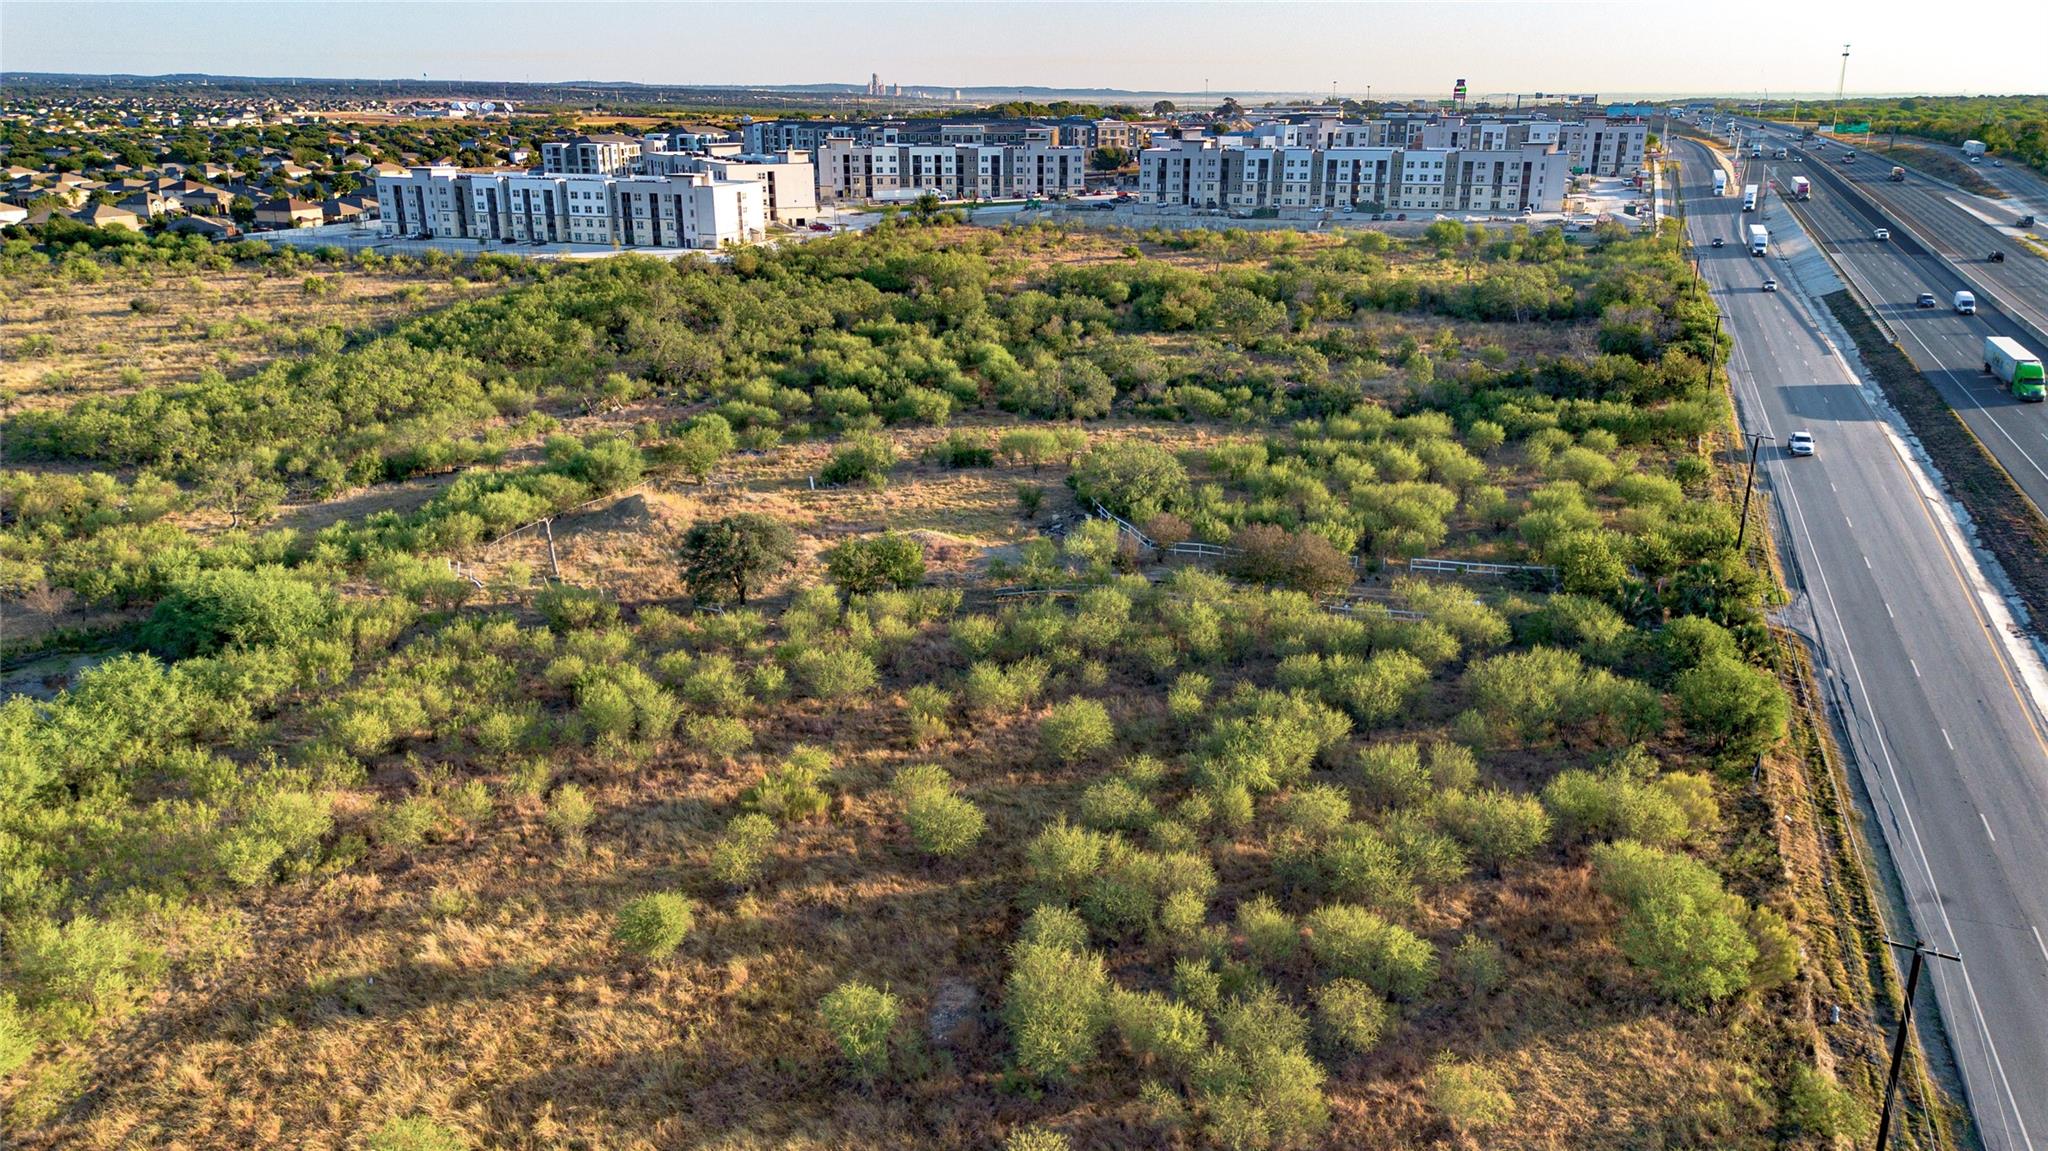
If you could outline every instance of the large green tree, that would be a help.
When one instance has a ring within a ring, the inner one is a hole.
[[[789,566],[794,556],[795,534],[778,519],[755,513],[742,513],[715,520],[698,522],[690,528],[679,549],[684,580],[694,597],[709,602],[735,601],[744,605],[766,580]]]

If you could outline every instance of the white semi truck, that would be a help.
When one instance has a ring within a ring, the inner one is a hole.
[[[1760,225],[1749,225],[1748,230],[1749,253],[1753,256],[1764,256],[1767,252],[1769,233],[1766,226]]]
[[[1741,210],[1747,212],[1756,210],[1758,201],[1759,189],[1758,185],[1750,184],[1744,186]]]
[[[1714,196],[1718,198],[1726,196],[1728,185],[1728,177],[1726,171],[1717,169],[1713,174],[1713,180]]]

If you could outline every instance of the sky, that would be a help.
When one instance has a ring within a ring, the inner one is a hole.
[[[2048,64],[2022,31],[2041,28],[2036,0],[1983,0],[1958,19],[1922,2],[1809,0],[1773,5],[1690,3],[1494,3],[1454,0],[1432,3],[789,2],[404,2],[269,0],[251,3],[0,0],[0,71],[116,72],[535,82],[581,80],[720,85],[886,82],[929,88],[1014,85],[1178,93],[1308,92],[1382,96],[1447,96],[1455,79],[1466,78],[1474,101],[1511,93],[1684,94],[1834,93],[1844,42],[1850,43],[1849,92],[1955,94],[2038,92],[2048,88]]]

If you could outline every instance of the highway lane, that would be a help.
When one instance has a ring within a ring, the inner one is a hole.
[[[1937,964],[1927,971],[1973,1116],[1987,1148],[2031,1151],[2048,1132],[2048,948],[2048,747],[2033,697],[2045,675],[2030,651],[2010,652],[2001,639],[2001,608],[1958,535],[1944,525],[1946,510],[1903,455],[1903,448],[1798,298],[1759,290],[1766,273],[1788,281],[1775,258],[1749,258],[1732,242],[1743,224],[1738,197],[1711,197],[1711,163],[1696,142],[1681,145],[1691,234],[1700,251],[1703,279],[1715,293],[1736,340],[1729,367],[1745,427],[1785,439],[1792,430],[1810,430],[1819,442],[1818,456],[1797,460],[1767,447],[1759,480],[1771,494],[1781,542],[1810,607],[1818,671],[1839,707],[1840,724],[1913,921],[1890,928],[1962,954],[1963,964]],[[1712,251],[1706,242],[1716,234],[1731,238],[1730,247]]]
[[[1766,202],[1766,215],[1780,219],[1789,206],[1885,323],[1929,381],[1981,439],[2036,506],[2048,510],[2048,404],[2019,401],[1982,369],[1982,342],[1986,335],[2008,335],[2046,355],[2048,349],[2005,315],[2003,302],[1981,296],[1975,316],[1957,315],[1950,306],[1955,291],[1968,286],[1883,211],[1857,199],[1854,191],[1831,173],[1809,171],[1820,165],[1772,162],[1762,172],[1789,190],[1792,175],[1806,174],[1814,181],[1813,198],[1803,203]],[[1914,304],[1922,291],[1935,293],[1938,307],[1922,310]],[[1874,228],[1892,226],[1893,240],[1875,241]]]

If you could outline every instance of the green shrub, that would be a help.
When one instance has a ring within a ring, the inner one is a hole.
[[[1106,1009],[1111,1028],[1140,1066],[1160,1065],[1177,1070],[1190,1066],[1201,1053],[1208,1041],[1208,1027],[1200,1012],[1155,992],[1133,992],[1113,988],[1107,996]]]
[[[970,667],[962,692],[967,708],[984,718],[1000,718],[1020,711],[1035,702],[1049,668],[1042,660],[1026,659],[1005,667],[990,661],[977,662]]]
[[[32,1057],[38,1044],[38,1039],[26,1013],[19,1008],[16,996],[10,993],[0,992],[0,1079],[10,1076]]]
[[[1026,847],[1026,865],[1033,887],[1056,898],[1077,899],[1101,867],[1109,838],[1097,832],[1070,826],[1062,818],[1042,830]]]
[[[1432,780],[1423,763],[1419,746],[1411,742],[1369,745],[1360,750],[1361,783],[1366,794],[1378,806],[1394,808],[1412,806],[1425,800],[1431,794]]]
[[[1068,482],[1086,508],[1099,504],[1133,522],[1145,522],[1163,512],[1175,510],[1188,498],[1188,480],[1185,468],[1170,450],[1138,438],[1102,444],[1091,449],[1076,466]]]
[[[376,841],[400,851],[409,851],[423,844],[429,835],[440,827],[443,816],[439,807],[430,797],[413,796],[382,809],[375,825]]]
[[[711,715],[690,716],[684,723],[684,733],[689,745],[714,759],[728,759],[752,746],[754,741],[753,732],[746,722],[734,717]]]
[[[1592,855],[1597,885],[1625,908],[1617,944],[1632,963],[1646,971],[1659,990],[1686,1004],[1706,1004],[1740,992],[1749,986],[1758,950],[1743,926],[1747,908],[1741,899],[1724,891],[1719,877],[1699,861],[1628,841],[1595,846]]]
[[[944,739],[952,733],[948,720],[952,707],[952,699],[948,693],[932,684],[920,684],[910,688],[906,694],[906,708],[909,717],[912,741],[916,746],[925,747]]]
[[[46,1014],[60,1032],[82,1035],[98,1020],[123,1016],[137,996],[148,988],[162,970],[162,957],[143,942],[129,925],[81,914],[60,926],[44,919],[30,920],[12,932],[10,940],[12,982],[23,1006]]]
[[[733,887],[747,887],[758,879],[767,859],[767,851],[776,836],[776,824],[768,816],[757,813],[747,813],[734,818],[714,845],[710,861],[710,872],[715,880]]]
[[[1774,677],[1726,654],[1708,657],[1678,676],[1674,686],[1686,724],[1718,749],[1745,757],[1759,756],[1784,736],[1790,710],[1783,690]]]
[[[780,823],[807,821],[824,814],[829,805],[829,797],[821,786],[832,774],[831,756],[821,748],[799,744],[783,762],[772,769],[758,782],[741,795],[741,804],[747,809],[765,814]]]
[[[910,588],[923,583],[926,576],[924,545],[907,536],[891,532],[869,538],[850,540],[832,551],[827,559],[827,569],[834,583],[854,594],[866,594],[891,588]]]
[[[569,782],[558,787],[550,798],[544,822],[560,837],[566,839],[579,835],[594,820],[595,812],[582,787]]]
[[[1391,1014],[1387,1000],[1364,982],[1340,977],[1315,990],[1315,1000],[1322,1031],[1330,1043],[1342,1049],[1361,1053],[1372,1049],[1387,1031]]]
[[[1180,675],[1169,690],[1167,700],[1169,715],[1178,722],[1189,722],[1201,717],[1208,707],[1208,699],[1213,686],[1209,677],[1198,673],[1188,672]]]
[[[694,926],[694,904],[681,894],[663,892],[639,897],[625,904],[618,912],[613,936],[624,947],[647,958],[661,959],[675,952]]]
[[[887,485],[889,472],[895,465],[897,458],[893,445],[885,439],[874,435],[861,433],[852,435],[835,450],[818,476],[820,482],[829,485],[862,484],[879,490]]]
[[[1070,908],[1054,904],[1040,904],[1027,919],[1021,937],[1023,944],[1077,952],[1084,949],[1089,938],[1085,921]]]
[[[1003,1145],[1003,1151],[1072,1151],[1072,1143],[1066,1135],[1040,1127],[1027,1127],[1013,1130]]]
[[[225,649],[300,642],[316,636],[333,615],[332,598],[311,584],[274,566],[252,570],[218,569],[194,573],[175,582],[142,629],[142,643],[150,649],[171,659],[208,654]]]
[[[1101,957],[1087,952],[1030,944],[1017,948],[1012,971],[1006,983],[1004,1014],[1015,1047],[1019,1067],[1028,1074],[1045,1079],[1063,1079],[1094,1058],[1105,1025],[1108,980]]]
[[[1248,952],[1256,962],[1269,967],[1283,965],[1291,961],[1300,951],[1300,930],[1292,917],[1278,907],[1270,897],[1258,896],[1240,905],[1237,912],[1237,929],[1244,937]]]
[[[1555,776],[1542,792],[1542,802],[1551,815],[1561,837],[1570,842],[1627,838],[1657,846],[1667,846],[1685,838],[1691,830],[1691,814],[1676,796],[1685,794],[1696,811],[1709,812],[1713,803],[1710,789],[1704,797],[1707,808],[1701,808],[1693,777],[1673,777],[1642,783],[1621,771],[1590,772],[1573,768]]]
[[[308,873],[317,861],[320,843],[332,831],[332,799],[330,795],[288,790],[276,790],[259,794],[249,802],[240,825],[224,833],[215,846],[215,862],[231,883],[245,887],[259,886],[279,876],[294,877]]]
[[[1310,951],[1317,964],[1335,977],[1359,979],[1381,993],[1398,999],[1411,999],[1421,994],[1436,975],[1436,957],[1430,945],[1404,928],[1391,924],[1364,908],[1338,903],[1319,908],[1307,918]]]
[[[1070,765],[1109,747],[1115,741],[1115,731],[1106,708],[1097,700],[1081,697],[1071,697],[1052,708],[1039,727],[1041,745],[1055,761]]]
[[[1794,1063],[1785,1091],[1784,1120],[1794,1135],[1830,1141],[1846,1140],[1860,1145],[1867,1138],[1873,1122],[1868,1110],[1853,1094],[1807,1063]]]
[[[533,604],[551,630],[560,633],[597,628],[608,628],[618,620],[618,604],[598,590],[555,583],[536,594]]]
[[[1550,831],[1549,817],[1537,799],[1492,789],[1472,792],[1444,792],[1433,798],[1428,812],[1439,827],[1465,845],[1480,865],[1496,869],[1530,854],[1548,838]]]
[[[420,1116],[391,1119],[377,1128],[368,1138],[366,1151],[465,1151],[472,1146],[468,1138],[454,1128]]]
[[[905,818],[913,841],[924,853],[945,857],[956,856],[970,849],[980,839],[985,822],[982,812],[970,801],[942,789],[923,789],[905,800]]]
[[[1450,976],[1472,1000],[1483,999],[1501,986],[1505,978],[1505,957],[1498,944],[1468,932],[1452,950],[1449,963]]]
[[[1425,1089],[1432,1105],[1452,1128],[1462,1136],[1496,1127],[1510,1118],[1516,1109],[1514,1101],[1497,1073],[1477,1063],[1459,1061],[1447,1051],[1439,1054],[1425,1077]]]
[[[1080,803],[1080,817],[1083,822],[1102,830],[1141,830],[1157,818],[1157,812],[1151,800],[1129,779],[1113,777],[1097,781],[1083,793]]]
[[[900,1004],[894,995],[855,979],[842,983],[820,1001],[819,1013],[843,1055],[862,1078],[872,1080],[887,1070],[890,1054],[891,1037],[899,1022]]]
[[[799,652],[792,662],[791,670],[806,693],[815,698],[827,701],[837,701],[863,694],[873,689],[877,681],[877,672],[873,660],[858,650],[809,648]]]

